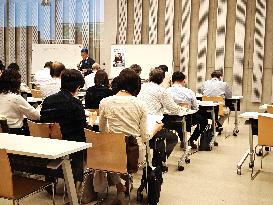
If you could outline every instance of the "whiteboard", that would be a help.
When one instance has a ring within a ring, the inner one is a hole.
[[[39,69],[43,68],[46,62],[50,61],[55,62],[53,61],[58,61],[64,64],[66,68],[73,69],[71,68],[77,69],[77,64],[79,64],[82,59],[81,57],[81,53],[82,45],[76,44],[33,44],[32,47],[32,63],[31,72],[32,74],[36,73]]]
[[[130,67],[133,64],[137,64],[141,66],[142,70],[140,78],[144,79],[149,79],[149,74],[151,69],[163,64],[167,65],[169,69],[168,73],[173,73],[173,49],[171,44],[161,44],[147,45],[149,44],[133,45],[127,44],[125,45],[111,45],[111,61],[110,78],[113,78],[119,75],[119,74],[122,69]],[[115,57],[118,52],[122,59],[122,63],[118,64],[119,65],[115,64]]]

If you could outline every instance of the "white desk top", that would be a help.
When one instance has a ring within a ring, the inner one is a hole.
[[[41,98],[27,97],[27,102],[31,103],[42,102],[43,101],[42,98]]]
[[[91,143],[78,142],[62,140],[34,137],[30,136],[16,135],[4,133],[0,133],[0,149],[6,149],[8,153],[23,155],[37,157],[41,158],[54,159],[60,158],[79,151],[92,147]]]
[[[214,106],[218,106],[219,104],[219,103],[211,101],[201,101],[197,100],[197,104],[200,106],[204,106],[202,107],[207,106],[209,107]]]
[[[240,116],[246,119],[258,119],[258,116],[261,116],[273,118],[273,114],[267,113],[250,112],[244,112],[246,113],[242,113]]]
[[[244,97],[242,96],[232,96],[232,98],[227,98],[230,99],[242,99]],[[196,93],[196,97],[202,97],[203,95],[199,93]]]
[[[259,109],[266,110],[267,108],[270,104],[264,104],[260,106]]]

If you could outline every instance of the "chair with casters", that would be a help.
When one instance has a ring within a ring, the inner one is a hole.
[[[37,89],[31,89],[31,93],[33,98],[42,98],[41,91]]]
[[[0,198],[9,199],[7,200],[12,200],[14,205],[19,205],[19,202],[23,199],[28,197],[34,194],[42,191],[46,188],[52,186],[52,196],[53,204],[55,205],[55,194],[54,189],[55,191],[54,183],[35,179],[27,178],[15,175],[12,174],[9,158],[6,151],[6,150],[1,149],[3,150],[0,150],[0,171],[1,169],[0,176]]]
[[[267,113],[273,114],[273,105],[268,105],[267,108]]]

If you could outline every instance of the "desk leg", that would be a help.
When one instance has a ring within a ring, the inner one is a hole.
[[[253,143],[252,126],[252,119],[250,119],[251,122],[249,126],[249,147],[250,147],[245,153],[237,165],[237,174],[240,175],[241,175],[241,168],[243,164],[246,160],[248,156],[250,156],[250,160],[249,167],[250,168],[252,169],[252,173],[253,173],[254,163],[254,154]]]
[[[213,146],[218,146],[218,142],[216,140],[216,128],[215,124],[216,122],[215,117],[215,113],[214,106],[211,112],[212,116],[212,124],[213,128],[212,126],[213,130],[213,138],[210,145],[211,146],[211,150]]]
[[[188,146],[188,143],[186,127],[186,120],[184,115],[183,118],[182,124],[181,128],[182,126],[183,140],[184,149],[183,147],[183,153],[181,157],[178,162],[178,169],[179,171],[183,171],[184,169],[183,162],[188,163],[186,164],[190,163],[189,155],[190,149]]]
[[[234,124],[235,126],[233,132],[233,136],[237,136],[238,132],[239,134],[238,123],[238,106],[237,105],[238,101],[237,98],[234,104],[235,112],[235,120]]]
[[[69,157],[67,156],[64,161],[62,165],[63,172],[64,176],[65,184],[67,189],[69,200],[71,205],[78,205],[78,197],[77,197],[75,185],[73,176],[71,166],[69,159]]]

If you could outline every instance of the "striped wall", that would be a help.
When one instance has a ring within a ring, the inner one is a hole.
[[[3,52],[0,52],[0,60],[5,63],[5,51],[4,53],[5,48],[4,43],[5,45],[4,38],[5,37],[4,30],[4,25],[5,21],[4,23],[5,7],[4,2],[0,2],[0,50]]]
[[[165,17],[165,44],[173,44],[173,31],[174,15],[174,0],[166,0]]]
[[[225,50],[225,46],[226,28],[226,24],[227,18],[226,20],[227,14],[227,0],[218,0],[217,17],[216,21],[217,20],[216,39],[216,43],[215,62],[215,69],[224,71]]]
[[[118,8],[119,10],[118,25],[118,43],[121,44],[125,44],[126,42],[126,38],[127,22],[127,0],[119,0],[119,4]]]
[[[263,72],[264,52],[264,47],[265,27],[265,22],[266,6],[266,2],[262,0],[256,0],[256,4],[255,25],[254,43],[253,64],[253,69],[252,90],[252,99],[251,97],[252,102],[261,102],[262,94],[262,88]]]
[[[141,36],[142,20],[142,0],[134,0],[134,29],[133,44],[140,44],[141,42]]]
[[[149,15],[149,43],[152,44],[156,44],[157,42],[157,34],[158,14],[158,0],[150,0]]]

